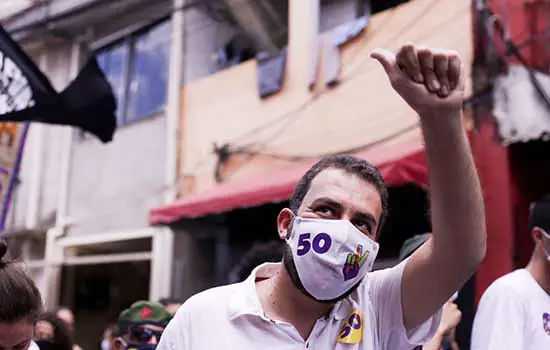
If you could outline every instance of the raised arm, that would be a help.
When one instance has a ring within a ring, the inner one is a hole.
[[[456,52],[404,45],[396,56],[387,50],[376,50],[370,55],[382,64],[393,87],[408,104],[418,113],[424,137],[429,170],[432,227],[433,237],[412,255],[404,270],[402,282],[402,298],[403,318],[406,329],[411,330],[434,314],[473,274],[485,255],[486,247],[486,237],[483,201],[479,182],[463,124],[462,107],[464,96],[465,77],[461,60]]]

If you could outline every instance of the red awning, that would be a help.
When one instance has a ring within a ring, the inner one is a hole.
[[[210,190],[201,193],[190,195],[172,204],[155,209],[150,212],[149,220],[151,224],[168,224],[184,218],[191,218],[230,211],[234,209],[258,206],[267,203],[288,200],[300,178],[315,161],[310,164],[297,166],[293,168],[252,179],[241,179],[221,184]],[[378,146],[356,154],[357,156],[367,159],[377,166],[389,186],[396,186],[407,183],[414,183],[423,187],[427,187],[428,177],[427,167],[422,145],[420,139],[415,139],[402,143],[390,145]]]

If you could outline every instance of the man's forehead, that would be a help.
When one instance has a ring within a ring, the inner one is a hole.
[[[331,204],[330,202],[337,203],[341,206],[360,213],[373,216],[377,222],[382,212],[382,206],[380,194],[376,186],[368,182],[359,176],[340,169],[326,169],[319,173],[312,181],[299,209],[299,214],[308,207],[318,204]]]
[[[342,196],[347,198],[368,199],[373,197],[373,193],[377,197],[379,197],[378,192],[374,185],[369,183],[357,175],[349,173],[341,169],[330,168],[322,171],[314,177],[306,194],[304,201],[312,202],[321,197],[330,197],[334,196],[338,197]]]

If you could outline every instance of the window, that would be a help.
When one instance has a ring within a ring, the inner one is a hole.
[[[320,3],[321,8],[320,17],[320,32],[327,32],[341,25],[351,21],[366,14],[374,14],[393,8],[409,1],[410,0],[321,0]]]
[[[112,85],[117,102],[117,117],[119,125],[125,125],[151,116],[162,111],[166,103],[171,27],[170,21],[165,21],[157,25],[132,35],[117,44],[101,50],[97,54],[98,63]]]

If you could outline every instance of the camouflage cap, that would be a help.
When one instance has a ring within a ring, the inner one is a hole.
[[[171,315],[162,304],[152,301],[137,301],[128,308],[120,313],[118,321],[119,325],[124,324],[152,324],[162,326],[167,325],[171,318]]]
[[[431,233],[422,234],[416,235],[408,239],[404,242],[399,254],[399,258],[398,258],[400,262],[407,258],[411,255],[431,237]]]

